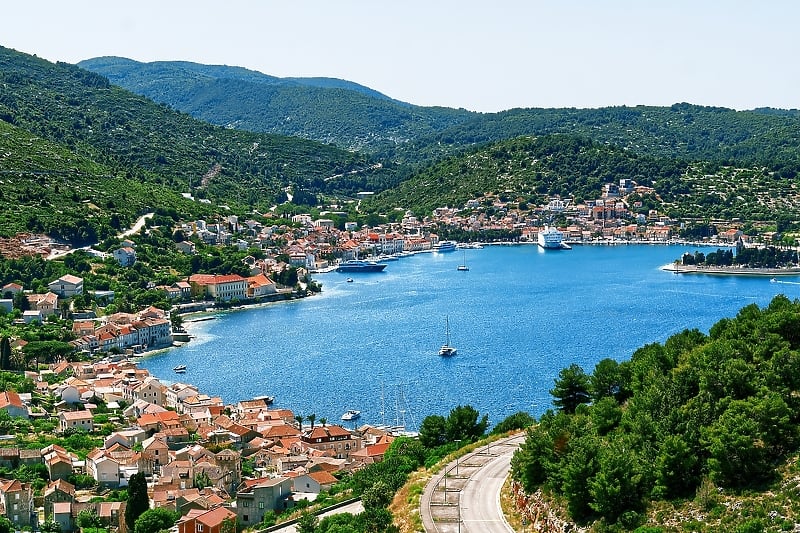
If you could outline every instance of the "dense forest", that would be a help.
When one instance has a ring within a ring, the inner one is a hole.
[[[545,204],[553,196],[572,199],[576,203],[600,198],[603,186],[627,178],[654,191],[630,196],[627,203],[642,202],[634,212],[646,214],[650,208],[676,218],[714,218],[750,220],[773,220],[779,212],[791,217],[800,217],[800,197],[792,180],[760,168],[735,168],[709,162],[697,163],[678,159],[638,155],[628,150],[595,142],[587,138],[570,135],[549,135],[538,137],[522,137],[481,146],[422,168],[409,179],[363,203],[362,209],[386,213],[397,207],[413,206],[417,214],[428,213],[440,206],[461,208],[467,200],[492,195],[525,207]]]
[[[97,58],[78,63],[83,67],[108,77],[114,83],[211,123],[256,131],[298,136],[371,153],[387,159],[412,163],[436,160],[473,146],[524,136],[561,133],[588,137],[600,143],[623,147],[635,153],[659,157],[768,168],[790,179],[796,175],[800,161],[800,118],[798,112],[765,108],[749,111],[677,103],[669,107],[625,106],[590,109],[561,108],[557,109],[528,108],[485,114],[456,109],[417,106],[396,101],[354,83],[314,78],[282,79],[235,67],[209,66],[183,62],[141,63],[121,58]]]
[[[49,62],[0,47],[0,122],[6,123],[104,167],[107,174],[167,187],[176,192],[190,192],[193,196],[231,205],[245,205],[266,209],[285,198],[286,191],[343,192],[349,193],[366,188],[379,189],[395,182],[395,170],[365,155],[316,142],[283,136],[254,133],[211,125],[110,84],[106,78],[73,65]],[[23,171],[36,172],[41,171],[22,156]],[[344,180],[330,179],[336,176],[348,176]],[[337,189],[348,185],[352,187],[344,191]]]
[[[694,328],[672,336],[664,344],[654,343],[638,349],[628,361],[601,360],[590,373],[575,364],[561,371],[551,392],[556,410],[547,412],[528,432],[528,438],[512,462],[512,474],[530,493],[540,489],[554,498],[563,500],[572,518],[581,523],[595,522],[630,529],[649,521],[647,511],[659,501],[679,502],[694,498],[711,529],[696,530],[733,531],[749,520],[760,532],[769,520],[778,525],[798,522],[800,508],[792,496],[762,506],[760,511],[726,512],[721,506],[720,492],[740,494],[753,490],[780,490],[782,470],[798,451],[800,412],[800,303],[779,295],[765,308],[749,304],[733,318],[719,320],[706,336]]]

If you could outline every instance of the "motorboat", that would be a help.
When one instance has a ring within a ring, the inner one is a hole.
[[[357,410],[348,410],[341,416],[341,420],[346,421],[350,421],[355,420],[359,418],[361,413]]]

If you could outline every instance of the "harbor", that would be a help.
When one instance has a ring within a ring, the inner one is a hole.
[[[470,404],[496,421],[521,410],[539,414],[551,407],[549,392],[560,370],[574,362],[590,372],[600,358],[628,359],[636,349],[693,326],[705,331],[721,318],[734,315],[750,302],[765,306],[778,293],[797,298],[797,285],[770,282],[771,276],[680,276],[661,269],[695,246],[579,246],[566,253],[545,250],[535,245],[498,245],[456,252],[415,254],[391,263],[383,272],[355,276],[333,272],[314,276],[324,291],[313,297],[265,305],[256,308],[215,313],[214,319],[186,324],[194,338],[187,345],[144,358],[140,364],[159,377],[175,382],[174,366],[187,365],[186,379],[208,394],[222,396],[227,403],[265,394],[275,395],[276,405],[336,421],[347,409],[359,410],[363,423],[392,424],[404,415],[410,428],[428,414],[445,414],[456,405]],[[437,355],[445,336],[445,321],[449,319],[450,341],[459,351],[452,358]],[[403,408],[396,408],[392,397],[399,386],[404,390]],[[467,273],[456,270],[465,259],[471,268]],[[381,408],[381,388],[385,389],[385,407]]]

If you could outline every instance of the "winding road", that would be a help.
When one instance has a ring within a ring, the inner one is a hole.
[[[420,509],[424,528],[427,533],[459,533],[463,532],[486,533],[513,533],[513,529],[507,524],[500,505],[500,492],[510,469],[510,463],[514,452],[524,440],[525,434],[519,434],[490,444],[457,459],[432,478],[426,486],[420,501]]]

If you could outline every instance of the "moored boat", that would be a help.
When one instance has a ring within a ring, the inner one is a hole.
[[[353,259],[355,260],[350,260],[340,263],[336,269],[337,272],[381,272],[388,266],[384,263],[379,263],[374,261]]]
[[[174,372],[179,373],[185,373],[187,369],[186,365],[178,365],[173,368]]]
[[[443,241],[436,245],[435,250],[439,252],[448,252],[456,250],[456,243],[453,241]]]
[[[540,230],[538,234],[538,245],[545,249],[562,249],[563,233],[556,228],[555,227],[545,226],[544,229]]]

